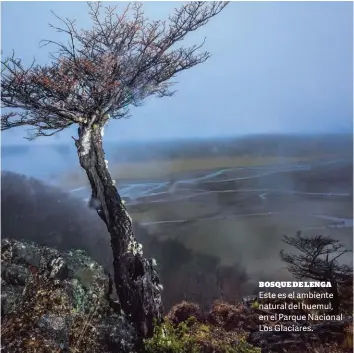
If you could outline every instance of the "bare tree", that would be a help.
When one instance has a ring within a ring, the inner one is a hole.
[[[300,231],[293,237],[284,236],[282,241],[296,248],[297,252],[292,254],[286,253],[282,249],[280,253],[282,260],[288,263],[288,268],[295,278],[300,280],[307,279],[312,279],[318,281],[331,282],[331,287],[330,292],[334,295],[331,301],[334,312],[338,312],[340,305],[339,291],[338,286],[347,283],[352,280],[353,271],[352,267],[344,264],[339,264],[338,259],[344,254],[353,251],[347,249],[337,240],[335,240],[330,237],[321,235],[308,237],[303,236]]]
[[[56,16],[63,26],[50,26],[68,37],[68,43],[44,40],[42,45],[55,45],[56,51],[51,53],[51,62],[46,65],[39,65],[34,62],[28,68],[14,55],[2,60],[2,77],[1,96],[2,108],[13,108],[2,115],[2,130],[25,125],[33,126],[31,139],[40,136],[50,136],[75,124],[78,126],[78,137],[74,138],[81,167],[85,170],[92,189],[92,199],[96,200],[97,213],[105,223],[110,234],[114,260],[114,279],[121,307],[136,326],[141,336],[152,334],[152,323],[154,318],[160,321],[162,309],[161,296],[158,276],[151,263],[143,257],[140,244],[136,242],[132,228],[132,222],[112,180],[107,167],[102,141],[104,127],[109,119],[119,119],[129,116],[129,106],[138,106],[148,97],[154,95],[161,97],[172,95],[170,80],[178,73],[204,62],[211,56],[208,52],[197,53],[204,43],[189,47],[177,46],[187,34],[203,26],[226,6],[228,2],[199,2],[193,1],[180,7],[165,21],[147,21],[140,3],[132,3],[118,16],[115,6],[102,8],[101,3],[88,3],[92,24],[91,29],[77,29],[75,21]]]

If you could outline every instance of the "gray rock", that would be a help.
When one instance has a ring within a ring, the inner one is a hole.
[[[257,295],[248,295],[250,296],[246,296],[242,298],[242,302],[245,306],[249,307],[253,305],[252,304],[256,302],[258,299]]]
[[[103,332],[103,338],[109,347],[112,349],[115,347],[119,348],[118,352],[125,352],[127,353],[134,352],[134,343],[136,339],[136,333],[134,329],[128,321],[124,315],[113,315],[104,320],[100,328],[101,332]]]
[[[55,257],[49,262],[48,266],[49,274],[49,278],[53,279],[57,279],[64,280],[68,278],[69,272],[68,267],[65,261],[62,257]]]
[[[23,290],[21,286],[16,286],[5,284],[4,280],[2,283],[1,294],[1,313],[3,318],[6,315],[16,311],[16,309],[20,303],[21,302],[22,294]]]
[[[69,330],[70,320],[68,317],[59,316],[54,314],[49,313],[42,316],[40,318],[37,322],[37,326],[42,330],[42,332],[51,337],[57,342],[59,343],[59,346],[69,346],[69,338],[68,334]]]
[[[2,352],[20,353],[24,351],[28,344],[37,352],[59,351],[64,352],[82,352],[105,353],[112,352],[133,353],[137,340],[136,332],[120,309],[119,302],[111,300],[113,287],[109,276],[99,264],[95,262],[80,250],[62,252],[50,248],[3,238],[1,245],[2,279],[1,297],[2,311]]]
[[[4,264],[1,269],[1,276],[3,280],[4,280],[6,284],[17,286],[17,285],[21,286],[25,285],[30,275],[30,270],[26,267],[13,263],[9,263],[11,264]]]

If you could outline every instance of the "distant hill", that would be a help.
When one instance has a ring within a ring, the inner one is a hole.
[[[301,157],[311,154],[341,154],[352,155],[353,147],[353,136],[349,134],[298,135],[268,135],[253,135],[228,138],[200,139],[183,139],[167,141],[145,141],[128,143],[110,142],[105,143],[105,148],[108,159],[114,162],[133,162],[153,160],[162,160],[178,158],[189,158],[217,156],[239,156],[243,155],[258,156]],[[36,155],[44,151],[65,159],[65,164],[77,163],[76,151],[73,144],[59,144],[37,145],[29,143],[22,145],[1,146],[3,159],[27,155]]]

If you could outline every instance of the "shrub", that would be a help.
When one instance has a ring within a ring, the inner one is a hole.
[[[215,325],[220,327],[228,331],[231,330],[245,330],[254,329],[258,327],[259,320],[257,315],[249,313],[244,305],[240,304],[235,305],[228,303],[220,301],[215,301],[211,311],[208,316],[208,321]]]
[[[201,315],[200,308],[198,304],[192,303],[185,301],[173,306],[167,316],[168,320],[172,323],[174,324],[178,324],[186,321],[192,317],[197,318],[195,319],[200,319]]]
[[[246,342],[245,338],[235,332],[228,332],[217,327],[197,321],[194,317],[190,317],[187,321],[181,322],[177,326],[172,324],[168,319],[160,325],[156,326],[153,337],[145,341],[145,348],[147,353],[261,353],[260,349],[253,346]]]

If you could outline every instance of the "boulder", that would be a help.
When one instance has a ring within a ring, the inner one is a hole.
[[[130,325],[115,296],[112,281],[109,273],[105,271],[103,267],[86,255],[83,250],[61,251],[43,246],[7,239],[3,239],[1,243],[1,270],[2,352],[16,353],[21,352],[88,352],[97,353],[118,352],[127,353],[134,352],[137,339],[134,328]]]

